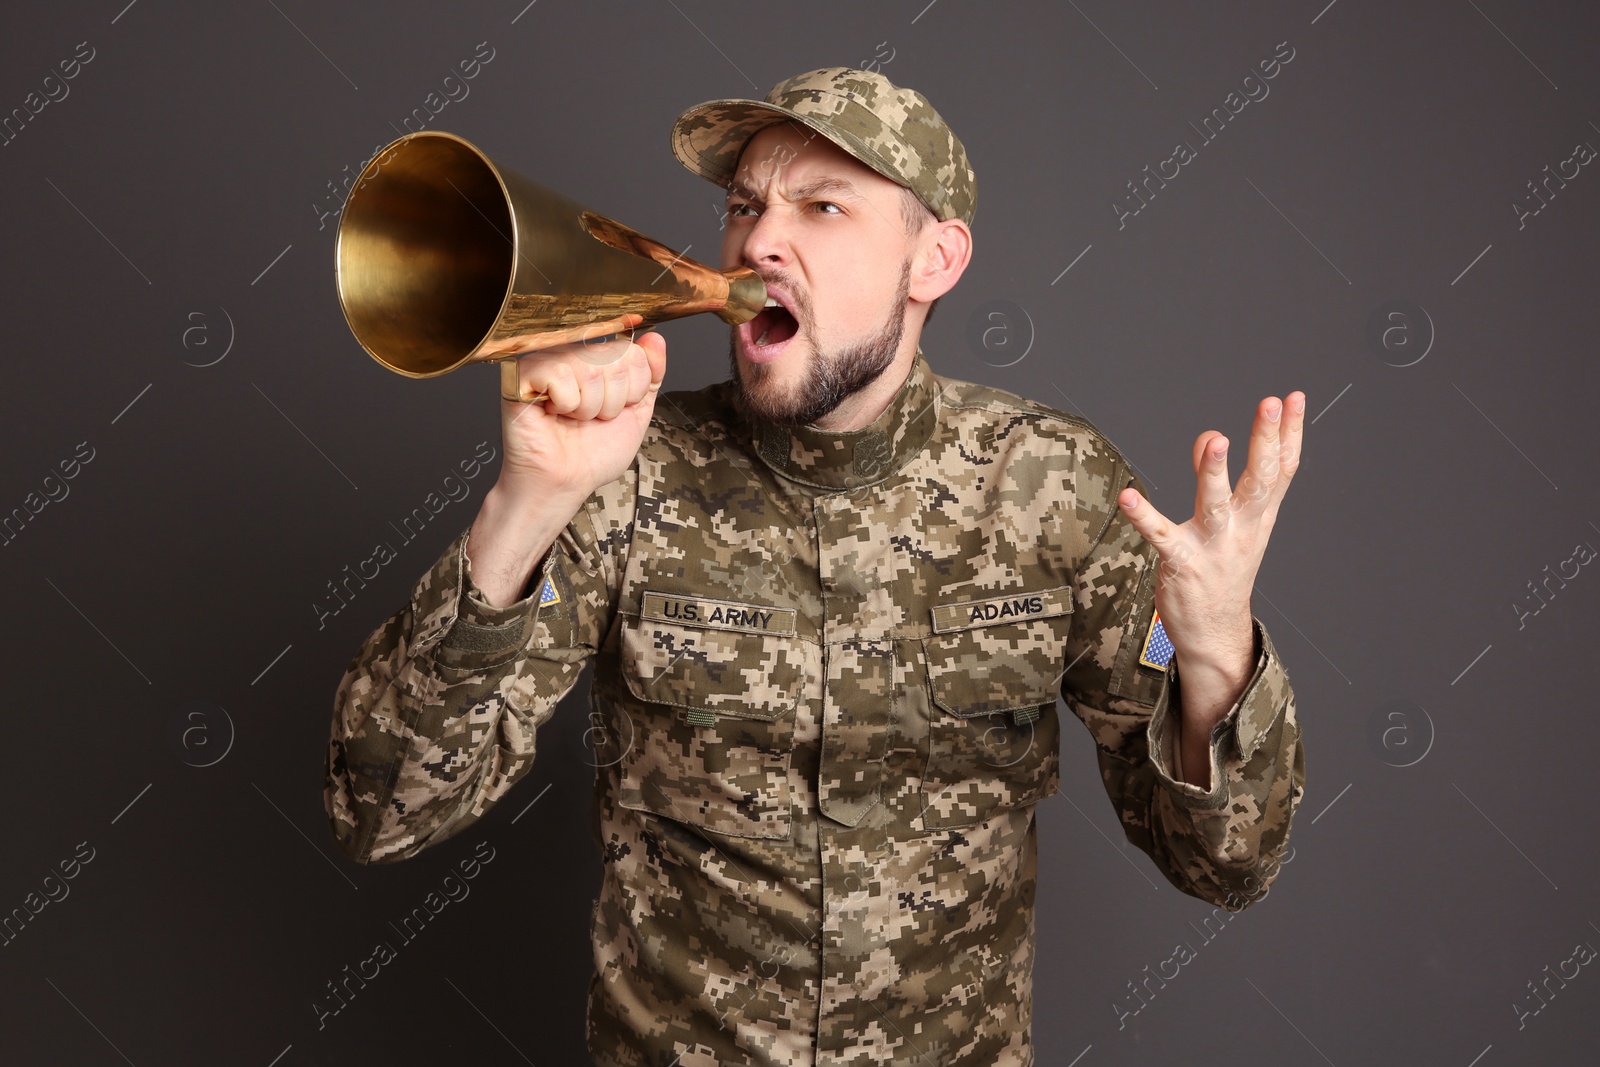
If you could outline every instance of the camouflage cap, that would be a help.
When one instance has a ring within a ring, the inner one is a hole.
[[[962,143],[921,93],[896,86],[880,73],[854,68],[835,67],[815,70],[777,83],[763,101],[743,99],[712,100],[687,109],[675,122],[672,133],[673,152],[688,170],[724,187],[730,180],[745,142],[759,130],[790,119],[806,125],[887,178],[910,189],[940,221],[958,217],[970,225],[975,210],[976,180]]]

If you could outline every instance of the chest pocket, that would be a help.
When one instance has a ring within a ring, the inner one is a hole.
[[[623,618],[620,635],[624,681],[637,703],[626,709],[633,720],[632,742],[622,757],[619,804],[724,834],[761,838],[787,838],[791,833],[789,767],[797,704],[806,680],[804,644],[796,635],[794,609],[645,591],[639,616]]]
[[[975,825],[1004,810],[1032,804],[1056,791],[1059,783],[1059,725],[1056,708],[1072,606],[1070,587],[1018,593],[996,598],[956,601],[933,608],[933,633],[923,640],[930,701],[929,749],[923,784],[925,807],[922,820],[926,829],[944,829]]]

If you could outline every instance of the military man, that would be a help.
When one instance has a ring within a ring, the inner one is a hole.
[[[1126,460],[1088,421],[1008,393],[937,376],[920,350],[922,325],[971,260],[975,178],[961,143],[924,97],[872,72],[832,67],[780,82],[763,101],[720,100],[693,107],[675,123],[672,148],[686,167],[728,189],[722,264],[757,270],[775,304],[730,333],[731,380],[694,393],[661,393],[666,342],[650,332],[605,360],[578,348],[522,358],[521,385],[544,404],[503,403],[504,463],[478,514],[356,655],[336,694],[325,802],[341,848],[360,863],[401,861],[470,827],[530,771],[537,731],[592,660],[592,709],[598,732],[595,825],[605,871],[594,915],[587,1044],[605,1066],[1031,1064],[1036,804],[1059,787],[1058,693],[1091,733],[1106,790],[1127,834],[1179,889],[1234,911],[1259,898],[1281,864],[1305,775],[1290,678],[1249,603],[1254,578],[1301,447],[1304,394],[1258,404],[1244,473],[1230,489],[1224,435],[1208,430],[1195,441],[1196,515],[1180,525],[1155,510]]]

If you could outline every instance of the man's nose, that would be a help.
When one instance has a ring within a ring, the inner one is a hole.
[[[743,252],[744,262],[749,266],[786,264],[791,254],[791,213],[783,207],[773,207],[769,205],[746,231]]]

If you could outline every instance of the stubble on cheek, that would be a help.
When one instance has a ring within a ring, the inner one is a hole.
[[[836,409],[844,400],[870,385],[891,363],[902,335],[904,313],[908,296],[911,260],[903,261],[897,292],[886,318],[875,335],[826,353],[812,329],[815,320],[808,301],[796,293],[796,302],[801,314],[791,346],[804,341],[804,363],[795,368],[787,387],[779,383],[775,364],[740,363],[736,328],[730,331],[729,355],[739,403],[746,413],[780,424],[809,425]],[[780,362],[794,363],[787,353]]]

